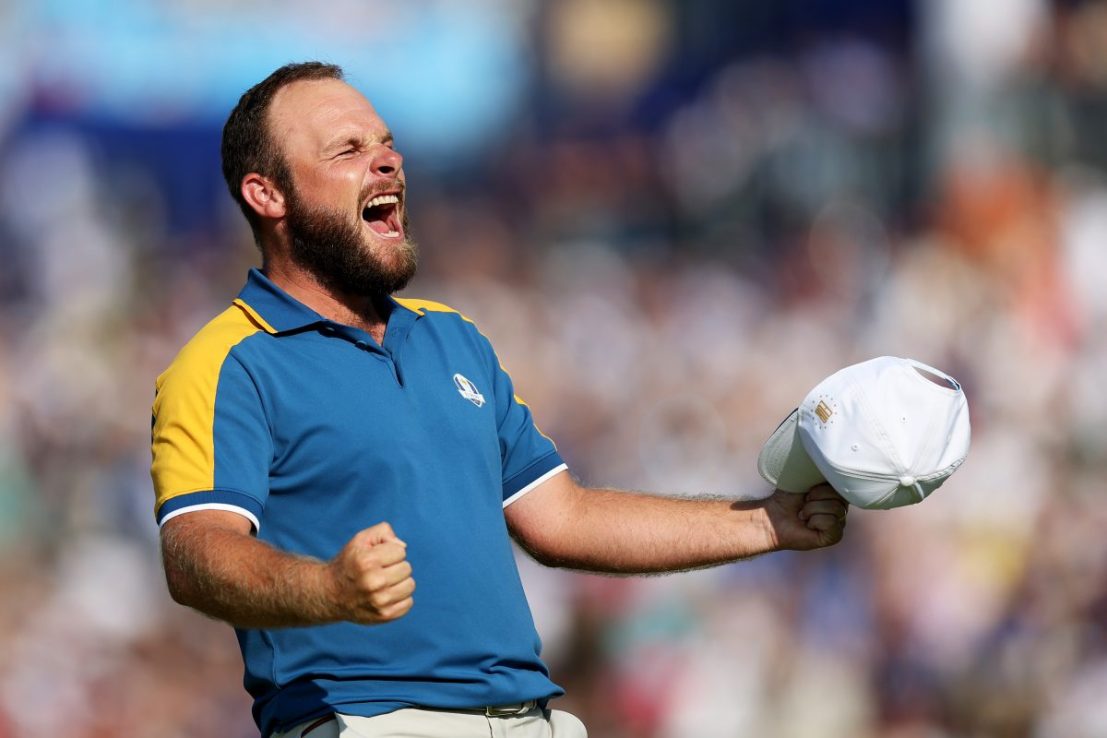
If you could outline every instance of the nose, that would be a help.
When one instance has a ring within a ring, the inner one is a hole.
[[[376,151],[371,162],[371,171],[376,175],[388,177],[395,177],[402,167],[403,162],[403,158],[401,154],[395,150],[387,146],[382,145],[377,147]]]

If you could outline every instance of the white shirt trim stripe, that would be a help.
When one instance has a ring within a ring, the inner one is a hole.
[[[241,507],[224,503],[205,503],[183,507],[169,513],[164,517],[159,525],[159,528],[171,519],[183,514],[203,510],[218,510],[236,513],[246,518],[253,524],[255,531],[260,531],[260,523],[257,517],[251,512]]]
[[[529,484],[512,495],[503,502],[503,507],[505,508],[552,477],[561,472],[567,470],[567,464],[563,463],[552,469],[533,481]]]

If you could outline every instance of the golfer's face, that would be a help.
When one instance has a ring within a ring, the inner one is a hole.
[[[269,131],[284,155],[302,206],[317,212],[327,212],[356,224],[363,234],[366,249],[384,262],[405,239],[403,157],[394,149],[390,131],[366,98],[346,83],[332,79],[295,82],[279,91],[269,110]]]

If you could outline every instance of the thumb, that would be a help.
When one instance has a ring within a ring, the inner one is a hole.
[[[789,492],[782,490],[776,490],[769,499],[777,505],[781,511],[791,516],[797,515],[804,505],[805,499],[803,494]]]

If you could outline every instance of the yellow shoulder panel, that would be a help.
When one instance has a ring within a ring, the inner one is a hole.
[[[458,311],[442,303],[415,298],[395,298],[396,302],[413,311],[422,313],[433,312],[453,313],[458,315],[464,320],[468,322],[473,323],[471,319]]]
[[[184,347],[166,371],[158,377],[153,407],[152,460],[151,472],[155,488],[157,509],[167,500],[182,494],[212,489],[214,485],[215,464],[213,440],[216,393],[219,376],[226,358],[233,347],[249,336],[263,330],[239,305],[232,305],[200,330]]]
[[[278,331],[265,321],[257,311],[240,298],[236,298],[232,303],[240,308],[259,326],[272,335]]]

